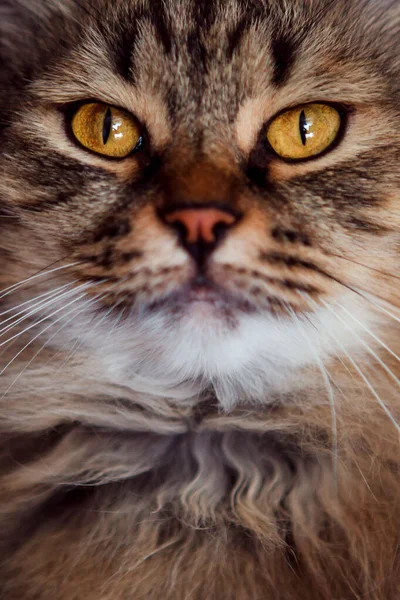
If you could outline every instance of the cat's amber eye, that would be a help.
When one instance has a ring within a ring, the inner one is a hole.
[[[124,158],[140,147],[142,142],[142,136],[138,125],[133,116],[121,109],[115,108],[106,104],[93,102],[82,105],[76,112],[72,119],[72,132],[81,145],[94,152],[112,158]]]
[[[291,109],[282,113],[271,122],[267,131],[267,137],[270,145],[277,155],[285,159],[294,160],[301,160],[317,156],[328,149],[338,138],[341,128],[342,119],[339,111],[331,105],[319,103],[313,103]]]

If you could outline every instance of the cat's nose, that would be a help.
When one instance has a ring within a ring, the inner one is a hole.
[[[177,231],[182,244],[197,262],[203,262],[214,249],[231,227],[236,224],[238,220],[238,216],[228,209],[224,209],[212,207],[191,207],[179,209],[171,210],[163,214],[163,221]]]
[[[215,244],[222,233],[236,222],[236,218],[232,214],[222,210],[214,208],[188,208],[180,210],[176,210],[164,216],[165,221],[178,231],[184,243],[189,245],[204,242],[208,244]]]

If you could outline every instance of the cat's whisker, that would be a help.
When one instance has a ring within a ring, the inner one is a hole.
[[[51,327],[59,321],[63,317],[61,317],[55,321],[51,323],[43,329],[26,344],[24,345],[22,349],[18,351],[16,355],[10,360],[0,372],[0,376],[4,374],[5,372],[15,361],[30,345]],[[70,303],[71,304],[75,303],[79,299],[83,297],[83,294],[79,298]],[[62,316],[67,316],[71,311]]]
[[[82,311],[86,309],[88,305],[95,303],[100,297],[103,297],[109,295],[106,293],[104,294],[99,294],[94,297],[86,301],[82,307],[74,308],[62,315],[43,329],[22,348],[8,363],[0,372],[0,376],[3,375],[7,368],[37,339],[52,327],[63,319],[67,316],[72,313],[77,313],[73,315],[73,319],[75,319],[77,314]],[[85,296],[85,293],[83,293],[66,305],[63,309],[74,304]],[[52,318],[60,311],[58,310],[48,317],[46,318]],[[36,325],[46,319],[42,319],[40,322],[35,324]],[[91,285],[93,288],[96,284],[96,283]]]
[[[14,291],[18,289],[28,283],[32,282],[32,281],[50,274],[64,270],[75,266],[81,263],[78,261],[73,263],[72,263],[49,270],[42,269],[33,275],[27,278],[0,291],[0,300]],[[56,264],[61,261],[56,261],[51,264]]]
[[[18,339],[16,337],[9,345],[5,345],[0,352],[0,360],[6,353],[8,354],[10,353],[10,349],[18,342]],[[41,317],[39,316],[34,322],[35,325],[38,324],[39,320]]]
[[[28,290],[30,290],[33,288],[37,288],[43,284],[43,287],[48,288],[48,294],[52,293],[53,289],[49,289],[49,284],[55,280],[58,282],[60,279],[59,273],[56,273],[49,276],[46,280],[37,282],[29,283],[23,287],[23,291],[19,288],[11,293],[15,294],[18,298],[22,294],[26,294]],[[72,273],[72,278],[69,282],[69,284],[79,283],[82,279],[76,273]],[[33,301],[38,297],[36,296],[32,296],[31,299]],[[9,305],[11,299],[9,297],[6,301]],[[61,277],[64,275],[62,273]]]
[[[27,316],[35,314],[36,310],[31,310],[43,306],[48,301],[61,295],[61,292],[67,288],[75,285],[71,282],[44,294],[42,294],[7,311],[4,311],[4,314],[8,314],[25,305],[25,308],[13,314],[9,317],[3,320],[0,325],[4,328],[0,329],[0,333],[8,328],[17,324]],[[24,315],[23,319],[18,319],[19,315]],[[5,325],[11,321],[11,325]]]
[[[400,381],[395,375],[392,371],[377,354],[349,324],[337,314],[337,313],[328,303],[321,299],[321,301],[324,305],[354,336],[367,351],[380,365],[395,382],[400,386]]]
[[[58,333],[74,319],[77,317],[75,313],[67,322],[67,323],[58,328],[56,332],[47,340],[35,354],[33,357],[21,371],[0,398],[2,401],[22,376],[28,369],[39,355],[52,340]],[[38,336],[42,335],[47,329],[42,330]],[[33,343],[35,341],[35,337],[34,339],[29,343]],[[53,323],[53,325],[60,321],[58,320]],[[27,344],[26,348],[31,344]]]
[[[77,338],[74,343],[72,347],[69,351],[69,355],[73,350],[75,354],[81,346],[83,342]],[[115,330],[116,327],[122,318],[126,311],[127,307],[126,305],[122,310],[120,314],[117,318],[110,333]],[[58,355],[64,351],[66,346],[69,342],[66,343],[54,353],[54,354],[46,364],[46,365],[50,362],[54,360]],[[114,305],[114,309],[123,301],[121,300]],[[119,283],[115,285],[117,285],[121,282],[117,282]],[[98,299],[96,297],[96,302]],[[69,356],[68,360],[71,358]],[[113,288],[114,290],[114,285]]]
[[[65,360],[62,366],[63,366],[78,352],[80,348],[84,343],[78,339],[76,339]],[[110,331],[107,335],[111,336],[117,328],[127,310],[128,306],[125,306],[120,312],[115,321]],[[63,348],[57,351],[50,360],[54,360],[63,350],[65,346]],[[122,300],[113,305],[112,310],[114,310],[124,300]],[[106,314],[108,315],[111,310]],[[93,332],[92,328],[91,335]]]
[[[60,372],[79,350],[85,342],[83,341],[79,341],[79,339],[75,341],[66,358],[57,372]],[[108,317],[118,306],[122,301],[122,299],[112,305],[110,308],[103,316],[91,329],[88,335],[91,336],[93,333]],[[111,294],[111,292],[99,299],[103,299]]]
[[[385,314],[390,317],[395,321],[400,323],[400,316],[397,316],[391,311],[396,310],[400,310],[400,308],[392,304],[386,300],[383,301],[390,306],[390,310],[381,304],[377,302],[377,301],[374,295],[371,299],[371,294],[366,295],[368,296],[363,295],[363,298],[372,305],[379,311]]]
[[[343,390],[335,380],[331,374],[327,371],[330,380],[337,390],[341,395],[345,401],[348,401],[348,398],[343,391]],[[348,367],[346,366],[344,362],[341,358],[340,359],[338,353],[335,353],[335,354],[337,358],[348,371],[349,371]]]
[[[366,298],[370,303],[375,302],[377,310],[384,309],[390,313],[388,316],[393,317],[400,317],[400,307],[394,304],[389,301],[385,301],[381,300],[375,298],[373,294],[366,294]]]
[[[66,351],[67,346],[69,346],[70,342],[70,340],[69,340],[63,344],[58,349],[43,365],[47,366],[52,362],[61,354],[65,351]],[[80,345],[81,343],[79,339],[80,338],[75,338],[75,340],[72,347],[68,352],[70,352],[72,348],[79,344]]]
[[[332,427],[332,445],[333,467],[334,478],[336,489],[337,491],[337,466],[338,444],[337,419],[334,393],[330,381],[330,376],[317,351],[313,345],[305,329],[302,325],[300,320],[292,308],[288,307],[289,312],[295,322],[300,334],[303,338],[312,354],[320,371],[326,387],[328,394],[329,401],[331,409]]]
[[[85,296],[85,293],[81,293],[79,296],[66,305],[61,307],[57,310],[51,314],[45,316],[36,323],[32,324],[8,339],[0,343],[0,347],[5,345],[24,334],[31,329],[46,320],[53,318],[53,316],[57,314],[63,310],[67,307],[73,302],[77,301],[81,298]],[[100,285],[103,281],[93,283],[87,283],[82,285],[77,288],[75,288],[74,293],[78,293],[80,291],[84,292],[89,288],[95,287],[96,285]]]
[[[321,274],[337,284],[359,296],[364,300],[374,305],[373,301],[368,298],[368,295],[370,295],[370,290],[365,290],[360,287],[355,287],[348,283],[342,280],[328,272],[321,269],[320,272]],[[396,309],[400,311],[400,307],[396,307],[386,298],[375,293],[374,298],[392,306]],[[379,309],[379,305],[375,306]]]
[[[353,260],[347,257],[342,256],[342,255],[330,252],[329,251],[329,256],[332,256],[341,260],[343,260],[364,268],[369,270],[394,279],[400,280],[400,276],[389,273],[373,267],[367,265],[358,261]]]
[[[43,334],[49,329],[56,324],[72,313],[72,316],[56,330],[56,332],[52,334],[29,361],[3,394],[0,398],[2,401],[5,397],[23,375],[29,368],[42,351],[48,346],[55,337],[73,321],[75,320],[77,316],[86,310],[90,306],[110,295],[113,291],[107,292],[109,293],[98,294],[84,303],[83,306],[77,308],[75,307],[62,316],[45,328],[26,345],[21,351],[21,353],[26,349]],[[101,320],[101,323],[114,308],[114,305],[111,308]],[[0,376],[4,371],[13,361],[10,361],[3,371],[0,372]],[[66,365],[67,359],[63,364],[61,369]],[[16,356],[20,356],[19,352]]]
[[[69,350],[67,355],[61,366],[56,372],[60,372],[74,355],[78,352],[82,345],[82,341],[79,340],[79,338],[76,338],[72,345],[72,346]],[[55,360],[56,356],[57,356],[65,350],[65,346],[64,344],[63,348],[56,352],[51,358],[49,362]]]
[[[364,374],[360,368],[344,347],[330,331],[330,334],[334,340],[338,345],[343,353],[347,358],[352,365],[363,380],[369,389],[391,421],[399,433],[400,435],[400,427],[396,420],[393,416],[391,412],[385,404],[370,382]]]
[[[353,320],[367,333],[382,347],[398,361],[400,362],[400,356],[399,356],[377,336],[364,324],[358,319],[348,310],[340,303],[336,301],[336,305],[338,306]]]
[[[44,298],[49,297],[67,287],[73,285],[73,282],[70,282],[52,290],[50,290],[32,298],[21,303],[15,306],[0,313],[0,317],[8,314],[13,313],[11,318],[23,313],[25,309],[18,313],[14,313],[23,307],[28,306],[34,306],[37,301]],[[8,321],[4,320],[0,325],[4,325],[3,324]]]
[[[2,329],[0,329],[0,338],[4,336],[18,325],[22,323],[30,318],[34,315],[40,312],[45,308],[50,307],[58,302],[67,298],[74,294],[81,289],[85,289],[88,284],[86,283],[66,292],[60,294],[56,294],[52,299],[40,302],[38,306],[33,310],[27,313],[22,317],[11,323]]]
[[[124,314],[126,313],[127,307],[128,306],[123,306],[125,307],[121,310],[119,315],[113,325],[108,335],[111,336],[118,327],[119,324],[123,318]]]
[[[339,348],[342,353],[348,360],[370,391],[395,427],[400,435],[400,426],[373,386],[369,380],[365,375],[359,366],[351,356],[342,343],[338,339],[334,334],[330,328],[327,333],[332,339]],[[307,294],[300,292],[303,297],[306,296],[308,297],[309,303],[314,305],[314,307],[319,307],[316,301]]]
[[[395,306],[388,299],[383,297],[376,294],[373,295],[373,299],[371,299],[371,295],[370,291],[365,290],[359,287],[355,287],[327,273],[324,274],[329,278],[334,281],[346,289],[352,292],[373,306],[378,310],[386,314],[394,319],[395,321],[400,322],[400,317],[396,317],[395,315],[383,307],[383,306],[377,302],[380,301],[390,306],[391,306],[391,310],[399,310],[400,312],[400,307]]]
[[[360,287],[353,287],[350,285],[340,281],[341,280],[335,280],[340,284],[347,289],[355,293],[361,298],[372,305],[373,305],[378,309],[382,308],[382,304],[378,304],[378,301],[389,305],[395,310],[400,310],[400,307],[398,307],[392,303],[387,298],[376,293],[373,294],[375,301],[372,301],[369,296],[371,296],[370,290],[366,290]]]
[[[8,562],[0,568],[0,594],[12,600],[94,598],[231,599],[280,598],[399,600],[400,473],[400,347],[395,336],[400,330],[400,269],[395,268],[400,249],[400,123],[399,118],[400,0],[0,0],[0,289],[0,345],[0,547]]]

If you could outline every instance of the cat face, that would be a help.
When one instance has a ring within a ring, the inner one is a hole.
[[[104,362],[105,368],[128,381],[132,372],[173,387],[187,380],[229,388],[229,393],[264,398],[265,388],[288,389],[297,382],[296,369],[359,348],[363,327],[381,324],[371,298],[400,303],[394,275],[398,262],[400,124],[399,117],[398,5],[357,0],[342,2],[201,2],[185,0],[167,2],[92,2],[84,9],[74,2],[53,6],[43,0],[21,9],[18,17],[7,12],[4,51],[6,59],[1,139],[1,239],[2,281],[11,286],[41,268],[53,273],[37,277],[29,289],[20,288],[20,303],[43,293],[50,301],[40,304],[35,314],[62,328],[51,343],[77,338]],[[26,39],[26,53],[15,54],[15,42]]]

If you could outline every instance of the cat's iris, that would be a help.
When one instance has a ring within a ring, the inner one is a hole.
[[[287,110],[276,117],[268,127],[267,136],[270,146],[278,156],[291,160],[301,160],[317,156],[331,147],[336,140],[340,132],[342,119],[339,111],[331,105],[319,103],[313,103]]]
[[[96,153],[113,158],[124,158],[140,147],[142,140],[140,129],[133,116],[123,110],[101,103],[90,102],[80,106],[72,118],[72,131],[75,137],[82,146]]]

